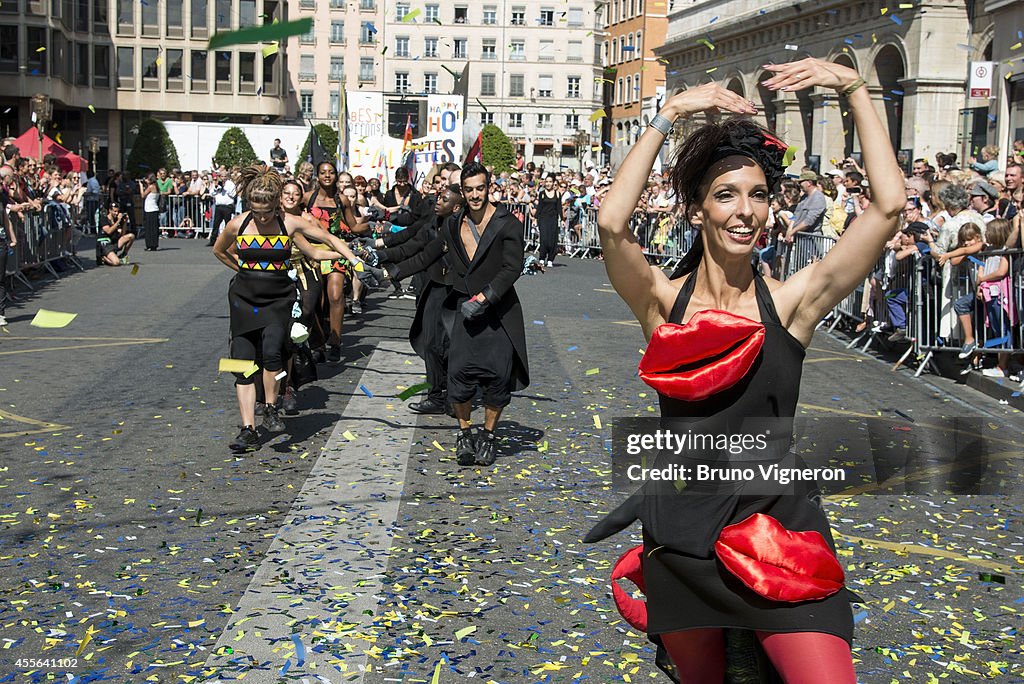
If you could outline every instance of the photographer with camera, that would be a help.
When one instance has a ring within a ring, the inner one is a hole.
[[[96,246],[96,260],[97,266],[104,264],[111,266],[119,266],[127,263],[127,255],[136,237],[131,232],[127,213],[122,212],[118,204],[112,202],[106,214],[100,217],[99,230]]]
[[[229,176],[228,170],[217,171],[216,179],[210,191],[214,199],[210,236],[207,245],[212,247],[215,243],[220,232],[222,225],[226,225],[233,218],[237,195],[236,185]]]

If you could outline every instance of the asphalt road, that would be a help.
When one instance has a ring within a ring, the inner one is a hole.
[[[91,268],[46,285],[7,313],[10,324],[0,339],[0,682],[362,681],[367,682],[632,682],[660,678],[648,641],[617,617],[606,579],[617,556],[640,540],[637,527],[597,545],[583,545],[579,539],[624,495],[613,488],[607,441],[616,418],[656,415],[655,394],[635,377],[643,338],[597,262],[564,261],[548,274],[521,279],[533,382],[502,417],[502,453],[493,469],[459,468],[453,459],[454,420],[411,415],[395,394],[423,379],[421,365],[404,340],[414,303],[374,294],[365,315],[346,324],[343,363],[320,368],[321,380],[300,392],[301,413],[256,454],[236,458],[225,449],[238,423],[231,376],[217,373],[217,359],[228,356],[227,286],[229,274],[197,240],[164,240],[161,252],[133,254],[140,269]],[[857,670],[860,682],[1024,681],[1019,631],[1024,603],[1020,462],[1022,413],[969,389],[846,350],[842,341],[819,332],[809,349],[801,387],[802,449],[830,450],[840,462],[856,463],[858,455],[844,435],[869,424],[893,443],[964,442],[960,460],[948,464],[919,457],[904,476],[826,499],[849,587],[865,601],[855,605]],[[986,466],[984,495],[942,493],[951,473],[980,468]],[[29,327],[39,308],[79,314],[65,329]]]

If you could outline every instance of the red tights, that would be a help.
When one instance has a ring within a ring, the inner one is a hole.
[[[786,684],[818,684],[823,681],[832,684],[857,684],[849,645],[845,640],[835,635],[813,632],[775,633],[757,631],[756,635],[776,670]],[[660,638],[675,664],[681,684],[722,684],[725,674],[725,648],[723,631],[719,629],[693,629],[662,634]]]

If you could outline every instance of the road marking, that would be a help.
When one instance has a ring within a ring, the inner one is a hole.
[[[62,346],[57,346],[5,351],[0,351],[0,356],[53,351],[73,350],[106,347],[128,346],[138,344],[153,344],[167,342],[169,338],[87,338],[53,338],[31,337],[7,337],[2,340],[43,340],[50,342],[66,340],[70,341],[81,340],[112,340],[87,344],[82,344]]]
[[[0,409],[0,420],[10,420],[31,425],[39,426],[39,429],[17,431],[0,433],[0,438],[11,437],[16,437],[64,430],[69,429],[70,426],[44,421],[37,420],[17,415]],[[0,426],[4,423],[0,422]]]
[[[593,291],[598,292],[616,294],[618,293],[613,289],[599,288],[594,288]]]
[[[914,544],[905,544],[847,535],[833,529],[833,534],[837,541],[842,540],[852,544],[856,544],[910,554],[928,555],[952,560],[991,569],[1007,575],[1014,575],[1018,571],[1014,568],[998,562],[980,558],[972,558],[957,552]]]
[[[636,321],[632,321],[626,320],[628,321],[612,321],[613,324],[621,325],[638,327],[642,327],[640,323]]]
[[[377,640],[372,628],[389,557],[416,421],[401,401],[376,394],[371,398],[356,389],[289,513],[252,578],[205,665],[203,677],[219,676],[216,682],[231,681],[277,682],[287,679],[327,682],[361,682],[368,667],[366,650]],[[362,384],[382,393],[395,385],[411,386],[421,381],[419,364],[406,364],[410,351],[407,342],[391,340],[379,343],[354,390]],[[379,387],[385,377],[389,387]]]

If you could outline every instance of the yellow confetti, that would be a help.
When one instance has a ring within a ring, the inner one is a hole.
[[[403,17],[402,22],[407,23],[412,21],[416,19],[420,14],[420,8],[415,8],[409,12]]]
[[[347,430],[343,432],[342,436],[349,441],[354,441],[357,437],[355,434],[350,431]]]
[[[91,104],[89,105],[88,106],[89,111],[94,114],[96,113],[96,111],[95,107]]]
[[[697,41],[697,42],[704,45],[709,49],[713,51],[715,50],[715,46],[709,40],[705,39],[701,39]]]
[[[475,632],[477,628],[476,626],[471,626],[458,630],[454,633],[457,641],[460,641],[467,636]]]
[[[881,9],[881,13],[883,16],[888,13],[888,8],[886,7],[882,8]]]
[[[76,657],[81,656],[87,646],[96,632],[93,625],[89,625],[85,634],[75,654]]]
[[[1010,50],[1013,51],[1020,49],[1022,46],[1022,42],[1018,42],[1016,43],[1010,47]]]
[[[74,313],[66,313],[42,309],[40,308],[29,325],[42,328],[64,328],[78,316]]]
[[[606,115],[604,109],[599,109],[592,113],[589,118],[589,122],[593,123],[605,117]]]
[[[586,371],[585,370],[585,375],[590,376],[598,374],[600,372],[599,368],[593,368]]]
[[[439,684],[441,671],[443,660],[438,660],[434,671],[431,680],[431,684]]]
[[[279,45],[276,43],[271,43],[273,44],[263,46],[262,50],[261,50],[263,58],[265,59],[279,52]]]
[[[138,275],[139,269],[139,265],[135,263],[132,267],[131,271],[131,275],[134,276]]]
[[[913,9],[914,5],[911,3],[902,3],[898,5],[900,9]]]
[[[248,377],[260,369],[253,360],[244,360],[225,358],[219,359],[218,372],[223,372],[240,373]]]
[[[593,414],[593,419],[594,425],[596,429],[602,429],[602,423],[599,415],[595,414],[594,416]]]
[[[435,439],[432,443],[435,448],[440,451],[445,451],[445,448],[441,445]]]
[[[43,46],[38,47],[35,52],[39,53],[45,51],[47,47]]]
[[[62,137],[60,132],[58,132],[55,138],[57,143],[59,144],[63,144]]]

